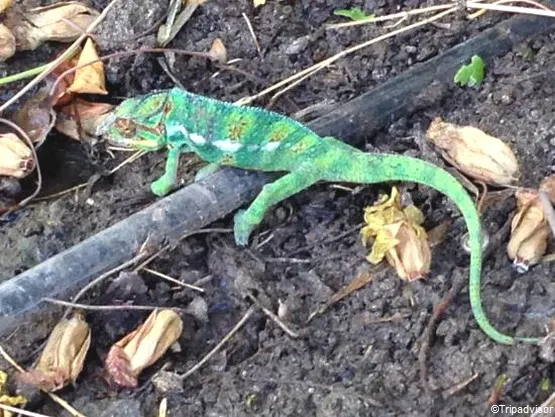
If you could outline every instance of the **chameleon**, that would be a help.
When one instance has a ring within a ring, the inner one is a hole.
[[[468,244],[470,251],[469,295],[472,312],[478,325],[487,335],[498,343],[510,345],[516,342],[538,344],[539,337],[514,337],[498,331],[490,322],[483,308],[481,297],[482,240],[480,218],[472,199],[455,177],[440,167],[419,159],[402,155],[364,152],[333,137],[320,136],[302,124],[286,116],[260,108],[241,106],[198,95],[179,88],[174,88],[124,100],[104,123],[101,133],[106,133],[108,141],[122,147],[151,151],[167,148],[168,153],[164,174],[151,184],[151,191],[158,196],[164,196],[174,188],[177,180],[177,171],[180,154],[193,152],[209,164],[198,172],[196,179],[202,178],[222,166],[269,172],[285,172],[280,178],[266,185],[246,210],[239,210],[234,217],[234,238],[238,246],[246,246],[251,233],[260,223],[270,207],[320,181],[371,184],[392,181],[405,181],[419,183],[437,190],[452,200],[463,215],[468,231]]]

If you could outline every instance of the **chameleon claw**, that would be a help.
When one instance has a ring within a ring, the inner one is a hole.
[[[234,219],[234,235],[235,241],[238,246],[247,246],[249,237],[255,225],[250,224],[245,218],[246,210],[240,210],[235,213]]]

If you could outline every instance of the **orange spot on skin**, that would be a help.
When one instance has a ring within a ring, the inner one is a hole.
[[[246,120],[241,120],[241,119],[236,122],[231,123],[229,127],[228,138],[231,141],[239,141],[243,136],[244,138],[244,134],[247,129],[249,124]]]
[[[234,161],[234,160],[233,156],[227,154],[223,156],[219,163],[222,165],[228,165],[233,163]]]

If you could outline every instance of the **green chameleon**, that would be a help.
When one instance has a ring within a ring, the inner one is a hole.
[[[168,152],[165,173],[150,186],[158,197],[169,193],[176,184],[179,155],[183,153],[194,153],[210,164],[197,173],[197,179],[205,176],[221,166],[230,166],[250,170],[288,172],[284,176],[265,186],[249,207],[236,213],[234,227],[235,242],[239,245],[246,245],[250,234],[261,221],[270,207],[320,181],[361,183],[368,184],[390,181],[407,181],[420,183],[436,189],[453,200],[464,216],[468,228],[471,261],[469,287],[471,306],[476,321],[485,333],[499,343],[512,344],[516,341],[537,344],[539,338],[514,338],[498,331],[489,322],[483,309],[480,296],[480,281],[482,252],[480,219],[472,200],[457,180],[447,172],[427,162],[406,156],[363,152],[332,137],[320,137],[302,124],[284,116],[263,109],[239,106],[193,94],[177,88],[124,100],[104,124],[103,130],[108,131],[108,140],[117,145],[150,151],[167,148]]]

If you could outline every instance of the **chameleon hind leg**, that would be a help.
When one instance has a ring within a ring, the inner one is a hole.
[[[155,181],[151,184],[151,189],[154,194],[158,196],[163,196],[167,194],[172,190],[175,185],[177,181],[177,173],[179,162],[179,156],[181,152],[179,148],[170,148],[168,154],[166,162],[165,171],[163,175],[159,179]]]
[[[262,220],[270,207],[291,196],[307,188],[315,183],[321,178],[318,171],[312,167],[307,165],[290,172],[277,180],[264,186],[262,190],[248,208],[247,210],[241,210],[237,212],[234,218],[234,236],[237,245],[244,246],[248,243],[248,239],[252,231]]]

